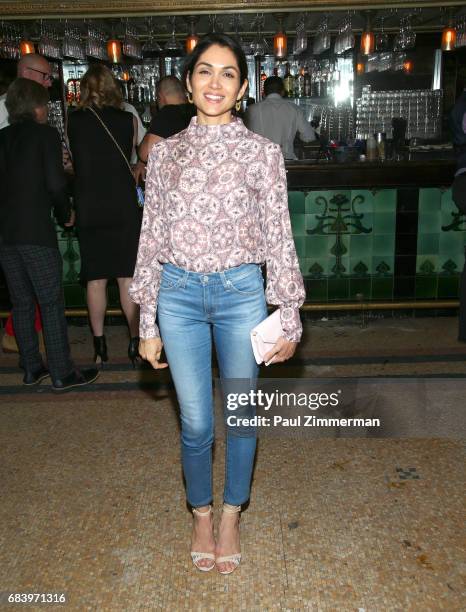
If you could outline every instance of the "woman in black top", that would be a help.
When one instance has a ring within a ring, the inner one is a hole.
[[[43,86],[29,79],[17,78],[9,88],[6,101],[10,125],[0,131],[0,183],[2,187],[0,202],[0,262],[4,271],[12,304],[13,323],[24,373],[23,383],[27,385],[37,384],[50,375],[53,389],[61,391],[92,382],[97,376],[97,370],[80,371],[75,368],[71,360],[64,309],[62,282],[62,262],[58,247],[55,228],[51,215],[52,209],[59,224],[71,225],[71,210],[62,163],[62,150],[58,132],[47,124],[47,112],[48,92]],[[48,370],[43,363],[34,326],[36,301],[40,306],[47,357]]]
[[[135,265],[141,221],[141,213],[137,203],[134,179],[123,156],[130,160],[132,149],[136,142],[137,127],[135,118],[129,113],[121,110],[122,100],[121,92],[110,70],[104,66],[96,65],[88,69],[81,82],[81,108],[70,115],[68,121],[68,135],[75,173],[75,197],[76,219],[81,255],[81,280],[87,283],[87,299],[90,322],[94,337],[95,361],[101,363],[108,360],[104,331],[104,320],[107,302],[106,291],[108,279],[117,278],[122,309],[126,317],[131,337],[128,353],[133,363],[138,354],[138,307],[129,299],[128,291]],[[119,149],[101,122],[102,121],[118,144]]]

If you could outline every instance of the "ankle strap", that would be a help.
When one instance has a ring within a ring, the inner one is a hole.
[[[196,508],[193,507],[192,510],[193,513],[200,516],[205,516],[209,515],[212,511],[212,507],[210,504],[208,507],[208,510],[204,511],[201,511]]]
[[[228,504],[224,503],[223,506],[223,512],[230,514],[235,514],[240,512],[241,510],[241,505],[235,506]]]

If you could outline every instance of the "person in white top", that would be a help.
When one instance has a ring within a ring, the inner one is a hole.
[[[17,66],[17,77],[26,78],[35,81],[44,87],[49,88],[52,83],[53,77],[49,63],[45,58],[38,54],[28,54],[21,57]],[[9,126],[8,113],[5,106],[6,94],[0,97],[0,129]]]
[[[138,112],[135,107],[124,100],[122,108],[127,112],[131,112],[136,119],[137,123],[137,137],[136,146],[139,146],[143,140],[146,134],[146,130],[143,125],[142,121]],[[131,160],[131,164],[136,164],[138,160],[136,149],[136,147],[132,150]]]
[[[264,88],[265,99],[261,102],[249,106],[245,114],[244,121],[247,127],[252,131],[267,138],[273,142],[280,145],[285,159],[297,159],[294,150],[293,143],[297,132],[302,142],[310,142],[316,140],[315,131],[306,120],[300,108],[293,103],[283,98],[285,92],[282,79],[276,75],[265,79]]]

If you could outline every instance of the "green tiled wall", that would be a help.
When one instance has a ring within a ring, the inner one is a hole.
[[[391,299],[393,294],[393,279],[396,215],[396,190],[385,190],[374,193],[366,190],[340,190],[334,191],[289,192],[289,205],[296,246],[302,272],[305,277],[309,302],[356,300],[360,294],[365,299]]]
[[[451,198],[451,190],[431,189],[419,189],[418,243],[416,265],[416,298],[454,298],[458,297],[459,277],[464,265],[464,249],[466,242],[466,217],[459,213]]]
[[[394,275],[396,236],[397,193],[396,188],[376,191],[357,190],[313,191],[309,192],[289,191],[289,206],[293,231],[302,274],[305,278],[308,302],[356,300],[392,300],[394,295]],[[459,276],[463,268],[466,239],[466,216],[459,214],[451,199],[451,192],[433,189],[419,189],[415,297],[419,299],[454,298],[458,296]],[[85,305],[85,290],[79,283],[80,257],[78,243],[73,231],[58,229],[59,249],[63,257],[63,277],[67,307],[80,307]],[[109,285],[109,306],[118,306],[118,292],[115,286]]]
[[[378,191],[354,190],[289,192],[289,207],[300,267],[306,282],[308,302],[355,300],[362,295],[364,300],[389,300],[394,298],[394,279],[397,209],[397,189],[387,189]],[[464,263],[464,247],[466,243],[466,216],[460,215],[451,199],[451,191],[431,188],[419,190],[417,252],[415,286],[415,297],[419,299],[440,298],[456,298],[458,294],[459,277]]]

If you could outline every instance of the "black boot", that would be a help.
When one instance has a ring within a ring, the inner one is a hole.
[[[23,385],[30,386],[40,384],[44,379],[50,376],[49,370],[42,365],[38,370],[32,371],[25,370],[23,381]]]
[[[138,337],[134,337],[130,339],[130,340],[128,348],[128,357],[132,363],[133,367],[134,369],[135,367],[135,363],[139,358],[140,360],[139,350],[138,350],[140,338]]]
[[[93,336],[94,352],[94,361],[96,364],[100,364],[100,367],[103,368],[103,364],[108,361],[107,347],[106,343],[106,339],[104,335],[100,336]]]

